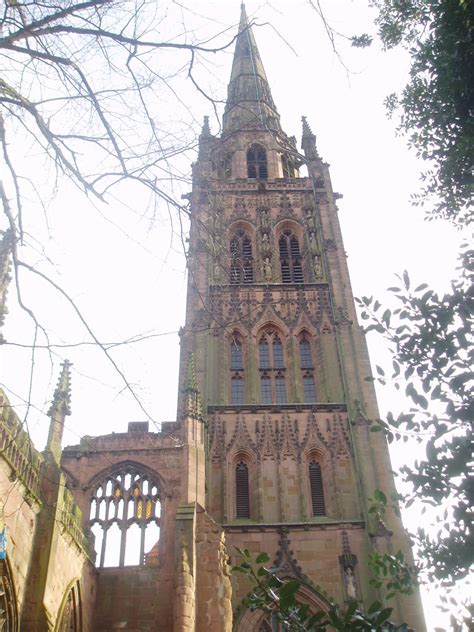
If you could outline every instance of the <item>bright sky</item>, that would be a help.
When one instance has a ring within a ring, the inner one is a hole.
[[[407,149],[405,139],[395,137],[395,124],[387,119],[383,103],[385,96],[404,87],[409,62],[402,52],[382,53],[376,44],[363,51],[352,49],[343,38],[336,41],[348,73],[332,50],[320,19],[306,0],[246,2],[248,16],[262,26],[253,28],[284,130],[301,141],[301,118],[304,114],[317,137],[320,154],[331,166],[333,188],[344,195],[338,206],[355,296],[374,294],[383,301],[386,287],[394,284],[394,274],[408,269],[415,282],[427,282],[436,288],[446,288],[454,270],[459,236],[447,224],[423,221],[423,211],[410,205],[408,196],[417,190],[420,165]],[[111,344],[149,333],[145,340],[113,348],[110,353],[123,371],[150,417],[157,422],[175,418],[178,365],[178,329],[184,322],[186,275],[179,225],[174,214],[171,226],[166,207],[151,208],[148,194],[136,186],[119,189],[106,205],[92,204],[64,181],[53,197],[48,196],[44,213],[32,196],[25,212],[25,224],[36,253],[28,258],[57,281],[69,293],[100,340]],[[81,436],[126,431],[127,422],[147,419],[101,350],[92,345],[36,351],[27,423],[39,448],[44,445],[48,422],[46,412],[64,357],[73,362],[72,415],[68,420],[65,444],[76,444]],[[25,415],[29,398],[32,333],[31,320],[17,308],[12,286],[4,334],[10,344],[4,346],[0,379],[20,417]],[[232,26],[221,42],[233,36],[239,17],[239,1],[202,2],[184,3],[171,3],[165,21],[159,26],[167,37],[186,30],[191,37],[203,38]],[[22,295],[51,333],[52,342],[68,345],[91,340],[70,307],[42,282],[24,276]],[[158,92],[153,116],[158,126],[193,141],[199,132],[203,115],[210,114],[212,133],[218,133],[219,125],[209,104],[189,84],[179,83],[181,99],[190,106],[179,129],[170,122],[181,107],[169,91]],[[349,35],[374,31],[366,2],[333,0],[323,3],[326,18],[337,31]],[[196,77],[213,98],[225,99],[233,48],[203,60],[196,68]],[[53,174],[42,162],[36,150],[24,145],[18,152],[25,164],[38,165],[50,182]],[[388,389],[378,393],[382,412],[404,406]],[[381,341],[370,340],[372,363],[383,364],[389,362]],[[175,167],[190,176],[190,164],[196,157],[194,149],[179,160]],[[430,629],[440,625],[439,615],[429,606],[426,614],[431,618]],[[189,183],[174,183],[175,196],[190,190]],[[393,450],[394,461],[399,464],[407,453]]]

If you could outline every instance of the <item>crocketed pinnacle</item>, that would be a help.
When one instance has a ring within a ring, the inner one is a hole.
[[[301,145],[307,159],[312,160],[318,159],[319,155],[316,146],[316,137],[313,133],[309,125],[305,116],[302,116],[302,141]]]
[[[224,133],[245,129],[265,129],[280,130],[279,115],[274,104],[264,68],[251,27],[248,21],[245,7],[242,3],[239,28],[236,43],[226,105],[223,122],[223,129]]]
[[[61,449],[64,427],[65,417],[71,414],[71,382],[70,367],[73,365],[66,359],[62,364],[62,369],[48,414],[51,418],[48,437],[46,448],[46,454],[52,455],[54,460],[58,465],[61,455]]]
[[[48,414],[51,417],[57,414],[62,415],[71,415],[71,379],[70,368],[73,364],[66,360],[62,364],[62,369]]]

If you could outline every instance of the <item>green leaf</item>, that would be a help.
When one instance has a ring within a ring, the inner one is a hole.
[[[270,560],[269,556],[266,552],[262,552],[256,557],[255,562],[256,564],[260,564],[268,562]]]

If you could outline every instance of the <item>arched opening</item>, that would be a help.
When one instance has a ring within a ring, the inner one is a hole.
[[[8,562],[3,559],[0,562],[0,611],[1,615],[0,622],[1,626],[0,629],[3,632],[18,632],[18,614],[16,598],[13,582]]]
[[[309,472],[309,478],[311,498],[312,516],[325,516],[326,512],[324,492],[323,484],[322,471],[320,463],[314,459],[312,459],[309,464],[308,468]]]
[[[235,470],[235,487],[236,509],[236,518],[250,518],[250,507],[249,484],[249,471],[247,463],[242,460],[237,463]]]
[[[275,330],[268,328],[263,331],[260,337],[258,345],[259,357],[260,385],[260,398],[262,404],[283,404],[287,403],[287,394],[285,374],[285,366],[283,346],[279,335]]]
[[[303,391],[303,398],[305,403],[311,403],[316,402],[316,391],[314,375],[314,366],[313,357],[311,349],[311,345],[308,336],[305,332],[300,338],[299,343],[299,356],[302,375]]]
[[[55,630],[55,632],[82,632],[82,618],[80,592],[80,586],[79,581],[76,581],[67,593],[63,603]],[[1,628],[2,632],[6,632],[11,628]]]
[[[243,358],[242,341],[238,333],[234,333],[230,341],[230,383],[231,391],[230,395],[231,399],[231,404],[236,405],[242,405],[244,402],[244,367]]]
[[[304,283],[299,241],[291,230],[286,230],[281,235],[279,241],[279,251],[282,283]]]
[[[254,278],[252,247],[252,242],[249,236],[242,230],[238,230],[230,242],[230,284],[253,284]]]
[[[136,464],[124,464],[103,475],[103,479],[98,481],[91,499],[90,518],[90,527],[95,537],[96,567],[112,567],[144,564],[146,554],[157,542],[149,543],[149,525],[158,527],[153,532],[159,534],[161,507],[159,482]]]
[[[257,144],[253,144],[247,151],[247,172],[248,178],[263,179],[267,179],[268,175],[267,156],[265,148],[261,145]]]

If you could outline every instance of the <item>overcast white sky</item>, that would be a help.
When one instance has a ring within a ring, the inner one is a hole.
[[[321,21],[306,1],[246,2],[248,15],[262,25],[253,29],[285,132],[301,139],[301,115],[306,115],[317,138],[320,154],[331,166],[333,188],[344,195],[338,206],[355,296],[374,294],[384,300],[386,287],[394,284],[394,274],[406,268],[417,282],[427,282],[436,288],[446,287],[453,273],[460,236],[447,224],[423,221],[423,211],[410,205],[408,196],[417,189],[420,166],[386,115],[382,100],[390,93],[402,89],[407,77],[408,60],[402,52],[381,53],[377,43],[365,51],[354,50],[341,38],[336,44],[350,72],[345,70],[332,50]],[[105,205],[92,205],[65,182],[46,203],[48,221],[33,199],[26,213],[29,233],[44,246],[30,259],[50,274],[70,293],[100,340],[116,343],[145,332],[153,335],[142,342],[116,347],[111,353],[134,387],[151,418],[157,422],[175,418],[178,363],[178,328],[183,324],[186,280],[185,261],[176,220],[171,227],[166,207],[150,213],[148,194],[137,188],[123,189]],[[66,357],[73,362],[72,414],[68,421],[65,444],[77,443],[82,435],[125,431],[129,420],[145,420],[145,414],[137,405],[101,351],[90,345],[36,352],[28,425],[40,449],[45,443],[48,420],[45,415],[58,375],[60,362]],[[168,37],[185,29],[199,38],[239,23],[239,1],[200,2],[181,4],[171,3],[162,28]],[[68,305],[37,279],[24,278],[23,292],[58,344],[91,341]],[[25,415],[29,392],[31,350],[8,344],[3,348],[0,380],[20,416]],[[333,0],[323,3],[326,17],[336,30],[349,35],[374,31],[366,1]],[[216,99],[225,99],[233,49],[204,61],[195,75]],[[8,342],[31,345],[33,332],[29,318],[17,308],[12,287],[4,334]],[[203,114],[210,114],[213,133],[220,128],[209,103],[183,84],[184,99],[190,107],[184,125],[191,140],[199,132]],[[167,126],[175,107],[170,95],[156,94],[156,124]],[[382,364],[388,360],[381,341],[369,340],[373,363]],[[404,405],[386,390],[379,393],[381,412]],[[192,150],[176,166],[188,175],[196,155]],[[25,161],[40,160],[24,147]],[[176,196],[189,189],[189,185],[176,185]],[[395,462],[400,463],[402,456],[394,451]],[[430,629],[440,621],[436,613]]]

